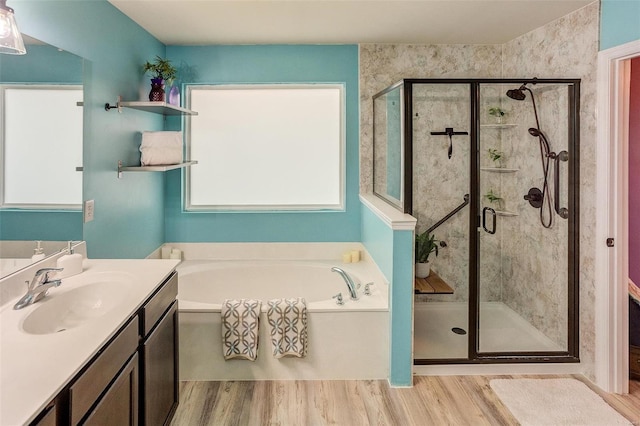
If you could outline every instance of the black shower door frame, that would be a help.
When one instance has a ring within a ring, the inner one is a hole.
[[[421,84],[461,84],[468,85],[470,89],[470,139],[471,145],[470,180],[469,251],[469,309],[468,358],[414,359],[414,365],[455,364],[536,363],[576,363],[580,361],[579,356],[579,163],[580,133],[580,79],[550,79],[527,78],[523,79],[405,79],[390,87],[402,86],[404,101],[404,175],[404,213],[413,214],[413,86]],[[539,84],[562,84],[567,85],[569,103],[569,110],[567,114],[569,159],[568,164],[569,189],[568,194],[568,276],[567,285],[568,295],[567,350],[547,352],[479,352],[480,272],[480,239],[477,230],[481,225],[480,208],[480,110],[479,105],[481,84],[510,84],[517,88],[524,83],[532,85]]]

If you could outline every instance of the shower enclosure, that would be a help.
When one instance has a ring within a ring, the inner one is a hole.
[[[439,244],[438,256],[430,256],[432,274],[423,282],[416,278],[414,332],[415,364],[497,362],[578,362],[578,242],[579,100],[580,79],[532,79],[406,79],[374,95],[374,193],[399,209],[417,218],[417,233],[434,234]]]

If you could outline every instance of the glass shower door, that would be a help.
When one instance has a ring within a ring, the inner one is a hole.
[[[570,141],[574,136],[572,109],[575,105],[573,85],[564,84],[480,84],[479,115],[479,161],[478,294],[477,314],[478,322],[477,353],[489,356],[493,353],[541,355],[551,353],[567,353],[569,349],[572,310],[569,303],[571,290],[572,252],[570,233],[575,225],[574,206],[569,204],[573,195],[569,190]]]

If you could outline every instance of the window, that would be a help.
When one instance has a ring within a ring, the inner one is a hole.
[[[187,118],[188,158],[198,161],[198,165],[187,170],[186,191],[186,210],[344,210],[344,158],[345,154],[344,129],[344,86],[335,84],[308,84],[302,85],[283,84],[279,85],[240,85],[188,86],[187,101],[190,109],[198,111],[198,115]]]
[[[83,109],[82,107],[83,93],[82,86],[22,85],[0,85],[0,105],[3,130],[0,134],[0,141],[3,184],[0,190],[0,200],[4,208],[65,209],[80,209],[82,201],[82,174],[75,169],[82,166]]]

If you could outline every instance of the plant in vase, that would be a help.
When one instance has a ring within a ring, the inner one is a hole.
[[[484,196],[485,198],[489,200],[490,203],[497,203],[499,209],[502,209],[504,200],[498,194],[494,193],[493,189],[490,189]]]
[[[419,278],[426,278],[430,273],[430,269],[429,257],[431,253],[435,252],[435,256],[438,257],[438,245],[439,241],[435,239],[435,234],[429,234],[426,232],[416,235],[415,242],[415,258],[416,266],[415,275]]]
[[[503,117],[505,116],[506,112],[499,107],[490,107],[488,111],[491,116],[495,117],[498,123],[501,123]]]
[[[489,156],[493,163],[494,163],[495,167],[500,168],[504,167],[504,162],[505,158],[504,153],[505,152],[499,151],[496,149],[490,148],[486,151],[488,151]]]
[[[164,101],[165,99],[164,82],[171,84],[176,77],[176,70],[169,60],[157,56],[152,63],[148,61],[143,65],[144,72],[152,75],[151,82],[152,89],[149,94],[149,101]]]

